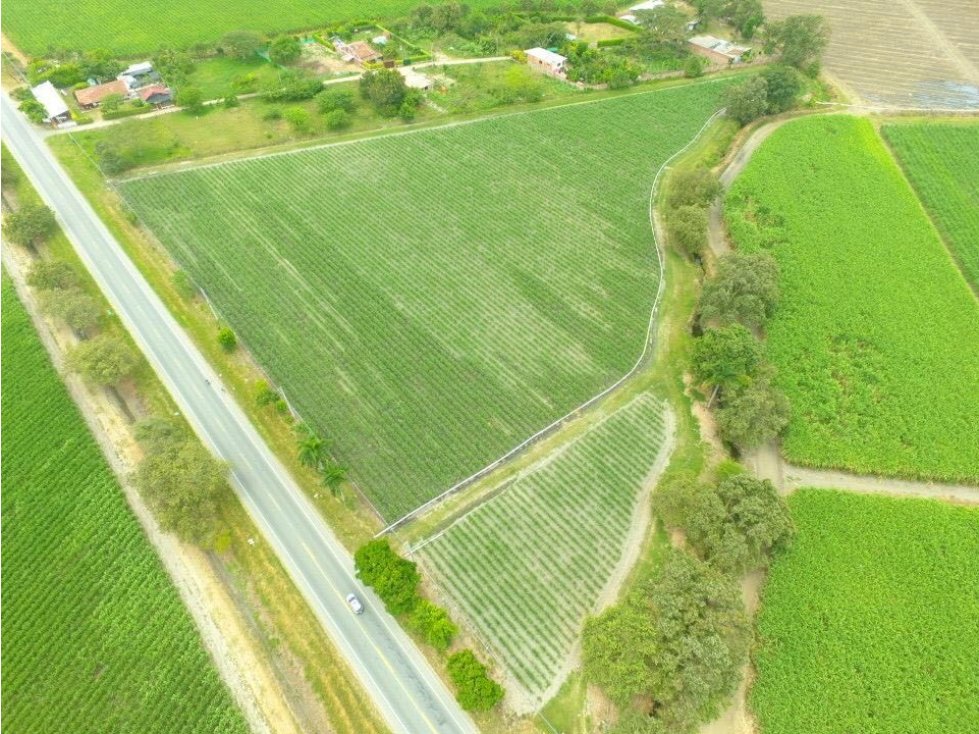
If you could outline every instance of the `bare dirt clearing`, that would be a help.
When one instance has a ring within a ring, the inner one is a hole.
[[[864,102],[891,108],[979,109],[979,3],[972,0],[793,0],[766,0],[763,7],[771,17],[779,18],[794,14],[819,13],[827,18],[833,32],[824,60],[825,68]]]

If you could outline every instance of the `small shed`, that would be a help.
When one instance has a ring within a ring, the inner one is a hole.
[[[537,47],[525,51],[528,64],[531,68],[537,69],[549,75],[559,77],[563,77],[566,71],[567,58],[555,52],[543,48]]]
[[[31,90],[36,100],[44,107],[46,116],[44,121],[53,125],[71,120],[70,111],[61,95],[50,81],[45,81]]]
[[[130,91],[123,80],[117,79],[110,82],[77,90],[74,93],[76,99],[83,108],[88,109],[96,107],[101,103],[104,98],[113,94],[118,94],[124,97],[129,97]]]
[[[139,97],[145,102],[152,105],[157,108],[167,107],[173,104],[173,96],[171,91],[167,86],[156,84],[144,88],[139,91]]]
[[[729,41],[709,35],[699,35],[689,39],[688,44],[693,52],[708,59],[717,64],[733,64],[741,62],[744,56],[751,52],[751,47],[734,44]]]

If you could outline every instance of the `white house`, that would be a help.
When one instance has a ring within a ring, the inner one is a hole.
[[[68,107],[61,95],[50,81],[45,82],[32,88],[32,92],[36,100],[44,107],[46,115],[45,121],[53,125],[71,120],[71,115]]]
[[[531,68],[539,69],[545,73],[554,76],[563,77],[565,73],[567,58],[561,55],[543,48],[537,47],[525,51],[528,63]]]

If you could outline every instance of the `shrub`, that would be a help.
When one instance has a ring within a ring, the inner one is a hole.
[[[488,711],[502,700],[504,693],[503,688],[489,677],[485,667],[475,656],[471,650],[466,649],[453,654],[448,658],[447,669],[450,678],[457,689],[456,697],[461,706],[468,711]]]
[[[722,187],[716,176],[706,166],[689,169],[682,169],[674,173],[670,180],[667,202],[668,206],[675,208],[683,206],[708,206],[722,191]]]
[[[701,257],[707,243],[708,229],[708,214],[706,209],[700,206],[690,205],[685,205],[677,208],[668,210],[665,217],[667,230],[671,241],[682,253],[690,257]]]
[[[357,575],[366,584],[372,587],[384,603],[389,612],[396,615],[412,611],[418,601],[417,589],[420,579],[416,564],[400,557],[391,547],[387,539],[382,538],[369,542],[357,550],[354,557]]]
[[[172,275],[172,282],[175,289],[182,298],[189,301],[196,297],[197,290],[191,279],[185,271],[181,270],[177,270]]]
[[[188,86],[183,88],[178,91],[175,97],[176,104],[187,109],[187,111],[198,114],[204,110],[203,100],[203,92],[197,87]]]
[[[255,400],[257,405],[261,407],[272,404],[276,404],[281,399],[277,391],[276,392],[265,380],[257,382],[255,393]]]
[[[349,113],[353,112],[356,105],[356,96],[353,89],[343,88],[331,88],[318,93],[315,97],[318,108],[322,113],[328,113],[339,110]]]
[[[86,381],[100,385],[113,385],[131,374],[139,364],[139,357],[122,338],[115,335],[103,334],[80,344],[69,353],[67,362],[70,368],[78,372]]]
[[[281,120],[283,116],[281,108],[277,106],[270,106],[262,113],[262,119],[266,121],[274,121]]]
[[[70,328],[83,334],[98,324],[101,313],[101,308],[98,302],[86,293],[76,289],[67,290],[52,290],[42,291],[40,295],[41,306],[49,314],[63,321]]]
[[[684,76],[688,78],[698,78],[704,75],[705,69],[705,62],[702,57],[695,55],[691,55],[685,60],[683,68]]]
[[[269,102],[295,102],[310,99],[322,90],[323,86],[321,81],[296,70],[286,70],[281,73],[277,79],[272,81],[263,91],[262,98]]]
[[[342,109],[335,109],[325,114],[324,119],[327,129],[332,131],[336,131],[347,128],[351,124],[350,115]]]
[[[40,260],[33,265],[27,277],[28,284],[37,290],[65,290],[78,287],[80,283],[80,278],[74,269],[67,263],[61,260]]]
[[[219,329],[217,339],[219,344],[225,352],[230,353],[234,351],[237,345],[237,339],[235,333],[230,327],[224,326]]]
[[[240,103],[237,96],[233,93],[232,93],[225,96],[223,100],[223,106],[227,109],[231,109],[239,107]]]
[[[420,599],[408,617],[408,626],[422,636],[426,642],[440,652],[445,652],[451,644],[458,630],[457,626],[452,622],[446,610],[425,599]]]
[[[285,110],[283,114],[284,119],[289,123],[296,132],[303,134],[309,133],[311,128],[311,117],[309,111],[301,107],[290,107]]]

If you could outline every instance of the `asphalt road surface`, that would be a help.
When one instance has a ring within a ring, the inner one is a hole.
[[[38,131],[19,113],[5,94],[0,97],[0,131],[7,145],[59,221],[80,256],[185,415],[205,443],[230,466],[233,487],[338,648],[342,652],[393,731],[408,734],[477,733],[477,729],[411,641],[384,610],[379,600],[354,577],[353,561],[223,387],[218,377],[180,328],[44,144]],[[362,615],[354,615],[344,599],[349,592],[356,592],[367,608]]]

